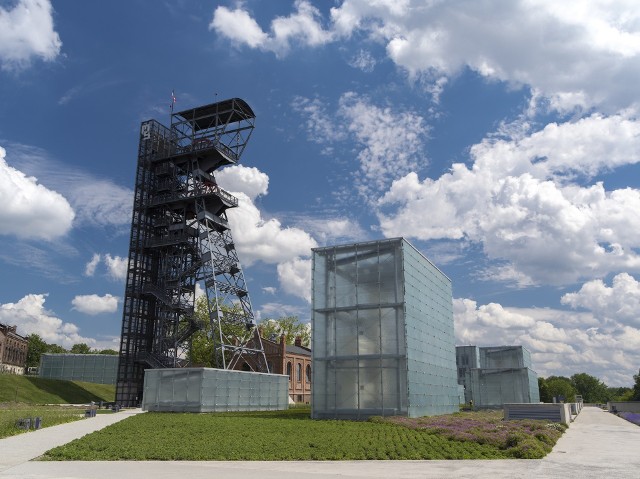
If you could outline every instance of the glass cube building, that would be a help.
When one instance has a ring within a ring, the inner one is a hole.
[[[284,410],[288,408],[288,376],[283,375],[208,368],[167,368],[145,370],[142,409],[146,411],[187,412],[195,412],[200,413],[211,412]]]
[[[104,384],[116,384],[117,369],[119,357],[116,355],[94,354],[52,354],[46,353],[41,355],[39,370],[39,376],[43,378],[63,380],[72,380]]]
[[[457,346],[456,351],[458,374],[458,382],[465,387],[465,402],[473,401],[474,406],[481,407],[494,407],[501,406],[506,403],[535,403],[539,402],[538,378],[536,372],[532,370],[531,356],[528,350],[521,346],[480,347],[474,346]]]
[[[452,281],[402,237],[377,241],[313,249],[312,323],[313,329],[313,361],[312,418],[364,419],[374,415],[399,415],[415,417],[456,412],[459,406],[452,304]]]

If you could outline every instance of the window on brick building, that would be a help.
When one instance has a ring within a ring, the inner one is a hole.
[[[302,366],[299,362],[297,365],[296,374],[297,383],[302,381]]]
[[[306,367],[306,379],[307,383],[311,383],[311,367],[312,366],[308,365]]]
[[[291,362],[288,362],[286,367],[286,371],[289,378],[289,381],[291,381],[292,377],[292,366]]]

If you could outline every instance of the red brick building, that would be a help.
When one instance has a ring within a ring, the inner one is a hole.
[[[0,323],[0,373],[20,374],[24,374],[26,365],[28,346],[28,339],[17,334],[17,326],[11,326]]]
[[[312,362],[311,349],[302,346],[300,338],[296,338],[294,345],[286,345],[286,336],[282,335],[277,342],[272,340],[262,338],[262,342],[270,372],[274,374],[286,374],[289,378],[289,396],[295,403],[304,403],[309,404],[311,400],[311,384]],[[250,370],[248,364],[238,365],[238,369]]]

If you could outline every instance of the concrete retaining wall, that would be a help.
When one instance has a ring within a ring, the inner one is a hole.
[[[607,404],[609,412],[629,412],[640,413],[640,401],[629,401],[627,402],[608,402]]]
[[[514,404],[504,404],[504,420],[529,419],[544,419],[569,425],[571,421],[571,405],[563,403],[550,404],[546,403],[531,404],[529,403],[518,403]]]

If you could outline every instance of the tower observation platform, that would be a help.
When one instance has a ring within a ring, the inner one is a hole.
[[[232,237],[226,211],[238,205],[238,200],[216,183],[215,172],[221,168],[238,163],[254,128],[255,115],[247,103],[237,97],[171,114],[170,128],[153,119],[141,124],[122,326],[119,362],[116,389],[116,402],[124,406],[135,406],[142,398],[145,369],[191,367],[189,350],[194,333],[208,329],[212,342],[212,364],[221,369],[236,369],[239,365],[260,372],[269,372],[260,336],[257,329],[247,287]],[[208,300],[208,323],[195,315],[195,293],[197,284],[202,285]]]

